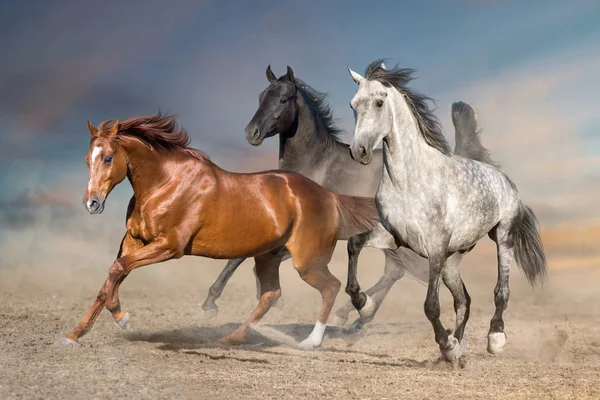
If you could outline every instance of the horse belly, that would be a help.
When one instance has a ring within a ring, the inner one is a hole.
[[[292,220],[285,213],[279,210],[272,214],[266,213],[260,208],[254,208],[250,212],[240,208],[234,211],[222,212],[216,212],[214,218],[205,222],[193,241],[192,252],[195,255],[221,259],[227,259],[257,256],[284,245],[289,235],[288,231]],[[275,219],[273,214],[277,215]]]

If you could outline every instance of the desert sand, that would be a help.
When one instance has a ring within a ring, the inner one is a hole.
[[[90,333],[82,339],[80,348],[57,347],[56,342],[78,322],[94,299],[110,266],[62,264],[49,258],[45,265],[0,268],[0,399],[32,398],[49,399],[84,398],[246,398],[250,399],[311,398],[379,399],[472,398],[535,399],[600,398],[600,304],[598,297],[600,271],[593,255],[573,257],[550,251],[549,280],[543,288],[531,289],[515,265],[511,278],[511,298],[505,317],[508,344],[504,353],[495,357],[485,352],[487,327],[493,312],[493,290],[496,278],[494,245],[485,238],[463,262],[462,274],[473,300],[465,342],[465,356],[459,366],[437,362],[438,351],[430,324],[422,313],[426,287],[410,279],[402,279],[393,288],[373,322],[358,333],[348,332],[347,326],[357,314],[353,313],[346,327],[328,327],[323,346],[313,351],[303,351],[273,342],[254,332],[244,346],[224,348],[214,342],[242,322],[256,303],[251,261],[246,261],[232,279],[219,302],[219,316],[208,321],[199,307],[224,262],[190,257],[136,270],[121,287],[122,308],[132,314],[130,328],[122,332],[105,310]],[[300,340],[310,333],[320,306],[319,294],[299,279],[289,260],[281,266],[284,306],[270,310],[262,323]],[[375,282],[382,271],[383,255],[375,250],[366,250],[361,257],[359,278],[364,289]],[[339,244],[331,264],[333,272],[345,285],[346,267],[345,243]],[[449,328],[454,318],[451,297],[443,288],[442,317]],[[343,290],[338,296],[336,308],[349,299]]]

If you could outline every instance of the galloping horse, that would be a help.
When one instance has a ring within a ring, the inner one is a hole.
[[[127,177],[134,192],[127,211],[127,230],[115,261],[109,270],[108,277],[87,314],[61,342],[65,344],[74,344],[89,331],[105,305],[119,326],[126,327],[130,315],[121,310],[118,291],[121,284],[133,269],[188,255],[225,259],[254,256],[261,292],[260,301],[243,325],[220,341],[227,344],[237,344],[244,341],[252,324],[258,322],[281,294],[278,269],[285,248],[291,255],[294,266],[302,279],[322,294],[322,305],[318,320],[311,335],[300,344],[304,349],[321,345],[328,317],[341,284],[329,271],[328,267],[336,242],[369,229],[378,219],[373,199],[337,195],[329,192],[309,179],[297,173],[277,171],[248,174],[232,173],[219,168],[204,153],[188,147],[190,140],[186,131],[178,127],[174,117],[159,115],[133,118],[123,121],[105,121],[97,128],[88,122],[91,142],[86,158],[89,169],[89,179],[83,199],[84,205],[91,215],[103,212],[106,199],[113,188]]]
[[[286,75],[277,78],[268,65],[266,72],[268,86],[259,96],[259,107],[246,128],[246,138],[251,145],[258,146],[266,139],[278,134],[279,144],[279,169],[298,172],[311,179],[330,191],[347,195],[374,197],[381,178],[384,155],[380,149],[374,150],[373,161],[368,165],[362,165],[353,161],[350,156],[349,145],[342,142],[339,137],[341,130],[335,125],[331,109],[324,94],[317,91],[295,76],[292,68],[288,67]],[[395,251],[385,250],[385,267],[383,275],[375,285],[365,292],[373,299],[375,312],[365,317],[360,317],[352,324],[352,328],[358,329],[371,320],[394,283],[406,274],[421,282],[427,281],[429,267],[427,261],[409,249],[401,248]],[[452,105],[452,115],[456,133],[455,153],[484,162],[489,160],[489,152],[480,143],[478,125],[472,108],[465,103],[457,102]],[[216,312],[218,308],[215,302],[220,296],[228,280],[245,259],[237,259],[229,261],[211,288],[202,308],[207,312]],[[343,326],[354,306],[348,302],[331,316],[333,323]]]
[[[469,315],[470,299],[459,272],[458,265],[464,254],[469,252],[483,236],[488,235],[497,244],[498,262],[498,278],[494,293],[496,310],[490,324],[487,350],[494,354],[502,351],[506,343],[503,316],[509,297],[509,272],[514,259],[532,285],[546,277],[546,261],[533,212],[521,202],[515,185],[506,175],[490,164],[472,160],[453,154],[440,129],[439,123],[429,108],[426,97],[409,89],[406,84],[412,79],[413,70],[396,68],[389,70],[382,68],[380,59],[368,66],[364,77],[350,69],[351,76],[359,87],[351,103],[356,119],[355,133],[351,146],[352,158],[363,164],[371,163],[373,149],[383,141],[384,163],[383,172],[376,196],[380,222],[371,230],[353,237],[348,241],[349,265],[347,292],[356,308],[360,310],[368,303],[368,296],[361,292],[356,277],[358,255],[364,246],[392,249],[407,247],[429,260],[429,283],[424,307],[426,315],[433,327],[436,341],[444,358],[450,362],[461,356],[461,342]],[[440,320],[439,288],[440,277],[453,295],[457,321],[453,333],[445,330]]]

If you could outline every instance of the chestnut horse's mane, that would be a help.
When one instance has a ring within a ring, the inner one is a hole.
[[[137,138],[152,148],[184,152],[197,158],[202,161],[209,161],[210,157],[201,151],[188,147],[191,141],[188,132],[178,124],[175,116],[171,115],[165,115],[160,112],[153,116],[133,117],[119,122],[119,129],[117,134],[117,138],[122,136]],[[98,126],[99,134],[110,132],[117,120],[108,120],[103,122]]]

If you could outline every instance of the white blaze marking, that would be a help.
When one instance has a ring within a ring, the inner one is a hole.
[[[94,171],[93,170],[94,163],[100,154],[100,153],[102,149],[100,146],[96,146],[92,151],[90,169],[90,174]],[[92,177],[90,176],[90,178],[88,182],[88,195],[90,191],[91,193],[92,185]]]
[[[99,155],[101,151],[101,147],[100,146],[96,146],[93,151],[92,153],[91,160],[92,166],[95,160]]]

